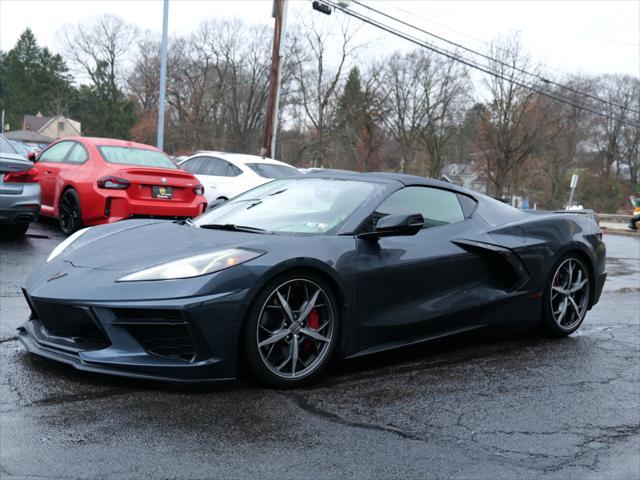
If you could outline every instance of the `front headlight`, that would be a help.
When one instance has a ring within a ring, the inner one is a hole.
[[[76,240],[82,235],[88,231],[90,227],[88,227],[77,231],[73,234],[67,238],[57,246],[54,249],[47,258],[46,260],[47,264],[49,262],[59,255]]]
[[[231,248],[186,258],[174,261],[154,267],[139,271],[121,278],[117,281],[139,281],[158,280],[179,279],[195,277],[223,270],[248,261],[263,255],[266,252],[262,252],[237,248]]]

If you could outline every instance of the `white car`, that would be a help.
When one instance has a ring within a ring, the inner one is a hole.
[[[239,154],[209,151],[201,151],[178,163],[180,168],[195,175],[205,189],[204,194],[209,203],[221,199],[229,199],[246,191],[275,179],[300,175],[299,170],[283,162],[252,155]]]

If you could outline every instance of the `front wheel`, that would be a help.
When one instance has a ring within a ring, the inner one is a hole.
[[[337,304],[331,288],[320,278],[311,274],[289,274],[277,278],[269,283],[257,296],[248,314],[243,330],[244,342],[244,350],[251,369],[261,382],[270,386],[281,387],[296,387],[307,383],[320,374],[328,362],[335,347],[339,331],[339,318]]]
[[[565,336],[569,335],[579,328],[584,319],[589,306],[590,285],[589,272],[583,260],[574,255],[567,255],[557,262],[551,273],[544,296],[543,315],[542,324],[546,332],[555,336]]]
[[[70,189],[64,192],[60,200],[59,215],[59,225],[64,234],[70,235],[82,227],[82,221],[79,197],[75,190]]]

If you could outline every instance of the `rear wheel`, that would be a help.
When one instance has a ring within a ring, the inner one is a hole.
[[[583,260],[574,255],[566,255],[555,266],[548,281],[544,297],[543,314],[543,326],[546,332],[555,336],[566,336],[577,330],[583,321],[589,306],[590,284],[589,271]]]
[[[257,296],[249,312],[244,328],[244,349],[250,367],[260,381],[270,386],[283,387],[295,387],[307,383],[320,374],[328,362],[335,347],[339,329],[339,321],[336,301],[330,287],[320,278],[310,274],[289,274],[278,278],[268,284]]]
[[[82,221],[80,205],[80,201],[77,193],[74,189],[69,189],[63,193],[60,201],[59,212],[59,225],[64,234],[70,235],[82,227]]]

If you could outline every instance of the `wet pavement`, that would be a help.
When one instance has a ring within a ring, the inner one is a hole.
[[[606,234],[609,278],[601,301],[589,314],[581,329],[571,338],[551,340],[525,331],[467,335],[336,365],[319,384],[297,391],[264,390],[247,378],[224,386],[181,387],[120,379],[82,372],[26,353],[15,338],[15,328],[25,320],[28,310],[19,289],[34,264],[43,260],[63,237],[51,223],[37,223],[24,240],[0,240],[0,478],[304,478],[484,478],[640,479],[640,239]]]

